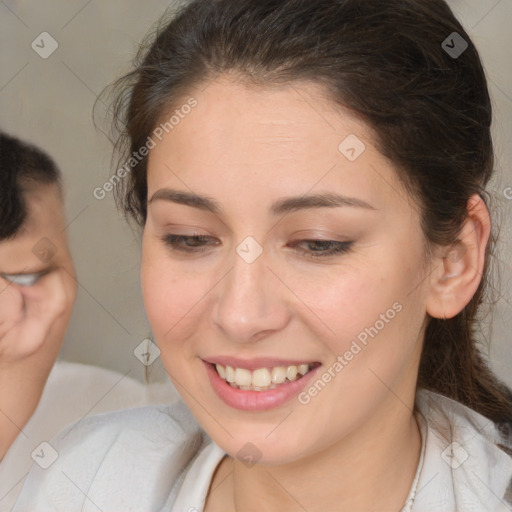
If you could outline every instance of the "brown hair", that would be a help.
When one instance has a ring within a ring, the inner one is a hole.
[[[493,170],[493,149],[490,131],[492,114],[486,79],[478,54],[468,35],[443,0],[289,0],[194,0],[181,7],[158,33],[148,49],[141,49],[134,70],[116,84],[121,90],[114,105],[114,126],[122,131],[118,142],[128,155],[142,148],[160,120],[188,89],[229,71],[252,83],[264,86],[308,80],[325,86],[333,102],[351,110],[374,130],[378,149],[394,163],[400,180],[419,205],[423,232],[429,247],[450,245],[456,242],[467,214],[468,199],[475,193],[487,198],[484,190]],[[477,316],[488,281],[487,272],[493,241],[488,244],[485,271],[476,294],[460,314],[450,319],[428,319],[417,385],[455,399],[498,423],[512,425],[512,393],[492,373],[477,347],[476,334]],[[138,162],[117,190],[117,199],[127,215],[144,225],[147,209],[147,157]],[[469,45],[460,55],[449,54],[445,41],[455,48],[454,31]]]

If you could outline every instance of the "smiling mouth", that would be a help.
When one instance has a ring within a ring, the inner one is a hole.
[[[245,368],[236,368],[219,364],[212,365],[216,370],[218,375],[232,387],[238,389],[245,391],[265,391],[274,389],[280,386],[300,379],[310,371],[320,365],[320,363],[311,363],[294,366],[278,366],[270,368],[259,368],[254,370],[250,370]]]

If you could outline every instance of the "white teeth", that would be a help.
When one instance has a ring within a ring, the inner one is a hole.
[[[225,372],[225,380],[230,383],[234,383],[235,381],[235,370],[233,367],[227,366],[226,365]]]
[[[225,369],[222,365],[218,364],[216,366],[217,371],[222,378],[225,379],[226,379],[226,373]]]
[[[297,367],[298,368],[298,372],[302,375],[304,375],[308,372],[309,366],[308,364],[302,364]]]
[[[284,382],[286,379],[286,367],[280,366],[272,368],[272,372],[271,377],[272,383],[276,384],[280,384]]]
[[[298,373],[297,366],[290,366],[287,368],[286,375],[288,379],[288,380],[292,381],[296,380],[297,374]]]
[[[243,390],[262,391],[273,389],[286,382],[292,382],[303,376],[310,370],[312,366],[307,364],[295,365],[291,365],[287,367],[279,366],[271,368],[260,368],[252,371],[244,368],[236,368],[229,366],[224,366],[220,364],[216,364],[215,366],[219,376],[230,384],[234,388]]]
[[[270,371],[266,368],[263,368],[252,371],[252,386],[264,388],[270,386],[271,382],[272,383]]]
[[[240,368],[236,368],[235,371],[235,383],[239,386],[250,386],[251,384],[251,371],[246,369]]]

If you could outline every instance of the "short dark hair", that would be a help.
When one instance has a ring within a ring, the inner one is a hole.
[[[14,237],[26,221],[28,214],[28,210],[25,198],[26,186],[37,184],[57,184],[60,189],[61,181],[61,175],[60,171],[50,156],[34,145],[0,132],[0,241]]]

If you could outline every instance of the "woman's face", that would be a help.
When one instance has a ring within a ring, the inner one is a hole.
[[[179,109],[179,121],[167,126],[150,152],[148,168],[148,214],[143,236],[142,285],[147,314],[167,372],[196,418],[216,443],[233,456],[270,464],[290,462],[319,452],[363,433],[378,433],[384,424],[410,417],[422,341],[428,283],[418,211],[397,180],[393,166],[374,148],[368,127],[324,99],[317,85],[298,83],[278,89],[247,87],[222,76],[182,102],[196,107]]]

